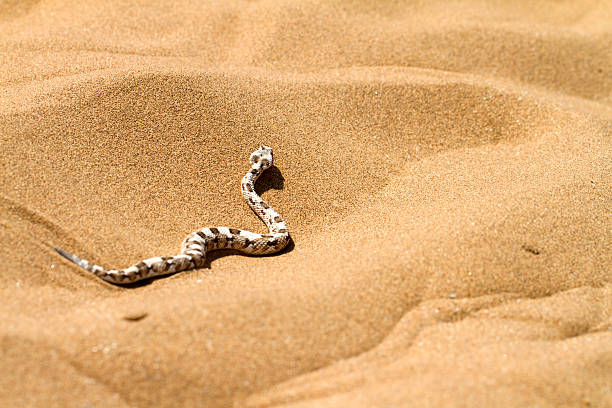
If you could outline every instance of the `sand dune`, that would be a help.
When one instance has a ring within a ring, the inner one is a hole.
[[[612,2],[581,3],[472,1],[450,2],[224,2],[166,3],[27,1],[0,4],[0,177],[0,292],[1,342],[0,406],[364,406],[612,406],[612,142]],[[258,231],[265,229],[243,202],[238,186],[250,153],[261,143],[275,148],[276,167],[262,175],[257,189],[287,220],[294,243],[275,257],[248,257],[230,253],[211,253],[208,266],[127,288],[108,285],[58,256],[52,249],[59,246],[107,267],[126,267],[147,257],[176,254],[186,234],[204,226],[224,225]]]

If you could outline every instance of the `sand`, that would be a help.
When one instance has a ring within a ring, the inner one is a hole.
[[[612,406],[612,1],[494,1],[147,2],[72,0],[8,1],[0,2],[0,406],[67,407],[437,407]],[[249,257],[231,253],[211,253],[209,266],[127,288],[108,285],[60,257],[52,248],[61,247],[107,267],[126,267],[148,257],[176,254],[185,235],[204,226],[224,225],[264,232],[265,228],[243,202],[238,183],[248,168],[248,155],[261,143],[275,148],[276,167],[258,181],[258,190],[287,220],[294,243],[277,256]]]

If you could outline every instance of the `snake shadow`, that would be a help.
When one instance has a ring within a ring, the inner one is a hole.
[[[218,259],[228,256],[234,256],[236,255],[248,257],[276,257],[290,252],[296,247],[292,238],[290,235],[288,244],[280,251],[272,254],[262,255],[254,255],[246,254],[234,249],[221,249],[212,251],[207,253],[204,265],[197,269],[212,269],[212,263]],[[261,175],[255,184],[256,192],[260,195],[271,189],[280,190],[284,190],[284,179],[280,171],[276,166],[273,165]],[[119,285],[125,288],[136,288],[146,286],[158,280],[169,278],[176,274],[170,274],[161,276],[154,277],[144,280],[132,283]],[[179,273],[188,273],[189,271],[176,272]]]

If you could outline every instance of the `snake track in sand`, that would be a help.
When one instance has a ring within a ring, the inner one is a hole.
[[[283,249],[289,243],[289,234],[287,226],[280,215],[262,199],[255,191],[255,182],[262,173],[273,164],[273,152],[271,148],[266,146],[262,146],[250,155],[251,168],[243,178],[241,184],[242,194],[248,205],[269,229],[269,234],[260,234],[234,228],[222,227],[206,227],[192,233],[186,237],[181,246],[181,253],[174,256],[149,258],[122,270],[107,270],[100,266],[91,263],[61,249],[55,248],[58,253],[67,259],[104,280],[111,283],[120,285],[127,284],[150,278],[174,273],[196,268],[203,266],[205,260],[206,252],[218,249],[235,249],[248,254],[261,255],[274,253]]]

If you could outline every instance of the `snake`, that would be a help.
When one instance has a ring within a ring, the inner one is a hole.
[[[273,165],[273,149],[267,146],[261,146],[249,156],[251,168],[241,180],[241,192],[247,204],[269,229],[269,233],[261,234],[235,228],[221,227],[205,227],[188,235],[181,244],[181,253],[173,256],[147,258],[136,264],[124,269],[107,269],[89,262],[59,248],[54,248],[56,252],[68,260],[105,281],[117,285],[124,285],[151,278],[199,268],[204,265],[207,252],[220,249],[233,249],[251,255],[265,255],[278,252],[285,248],[290,239],[288,227],[282,217],[255,192],[255,182],[263,172]]]

